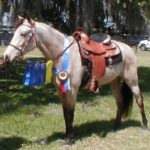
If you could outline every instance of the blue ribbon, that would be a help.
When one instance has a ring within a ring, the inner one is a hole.
[[[53,70],[56,75],[58,75],[59,74],[61,70],[66,71],[67,71],[67,70],[69,63],[69,48],[63,53],[62,60],[62,64],[60,69],[54,67]],[[69,89],[70,86],[69,79],[67,79],[65,80],[61,83],[65,85],[62,86],[64,86],[66,93],[70,88]],[[69,43],[69,41],[67,37],[65,37],[64,44],[64,49],[66,49],[68,47]]]
[[[45,63],[36,63],[33,61],[29,61],[26,63],[25,70],[25,74],[23,80],[24,85],[31,86],[35,86],[44,85],[45,83],[45,79],[46,67]]]

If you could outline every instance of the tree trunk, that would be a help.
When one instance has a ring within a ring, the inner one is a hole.
[[[0,25],[2,25],[2,2],[0,2]]]
[[[82,7],[81,9],[82,4],[82,0],[76,0],[76,18],[75,23],[76,29],[78,27],[82,27]]]
[[[13,26],[15,21],[15,7],[14,9],[15,5],[15,0],[10,0],[10,11],[9,9],[10,19],[9,17],[10,21],[10,25]]]

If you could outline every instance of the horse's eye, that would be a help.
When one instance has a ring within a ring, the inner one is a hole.
[[[26,35],[26,33],[20,33],[21,36],[25,37]]]

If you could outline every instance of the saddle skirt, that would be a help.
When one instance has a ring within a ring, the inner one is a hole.
[[[116,41],[111,40],[111,37],[108,35],[104,33],[98,33],[94,34],[89,37],[87,34],[82,31],[75,31],[73,34],[74,39],[76,39],[80,44],[82,48],[81,49],[81,53],[82,57],[91,61],[92,63],[92,78],[94,78],[97,80],[98,80],[104,75],[106,66],[106,65],[110,64],[109,65],[113,64],[113,57],[115,57],[121,54],[120,49],[115,42]],[[106,60],[107,58],[107,62],[106,64]]]

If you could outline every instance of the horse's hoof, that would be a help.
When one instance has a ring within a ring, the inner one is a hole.
[[[149,131],[149,129],[147,125],[143,125],[142,129],[143,127],[143,130],[145,130]]]
[[[68,136],[65,140],[64,146],[65,145],[70,145],[74,143],[74,134],[73,133],[69,135]]]
[[[111,133],[116,133],[117,131],[118,130],[113,128],[111,131]]]
[[[72,145],[74,143],[74,139],[68,138],[66,138],[65,141],[64,145]]]
[[[64,145],[71,145],[72,143],[70,139],[68,137],[66,140],[65,138],[65,142]]]
[[[42,145],[47,145],[49,143],[47,139],[43,139],[36,142],[39,144]]]
[[[114,133],[118,131],[120,128],[120,124],[118,125],[115,124],[113,127],[112,132],[114,132]]]
[[[116,133],[119,129],[119,127],[113,127],[111,131],[112,133]]]

